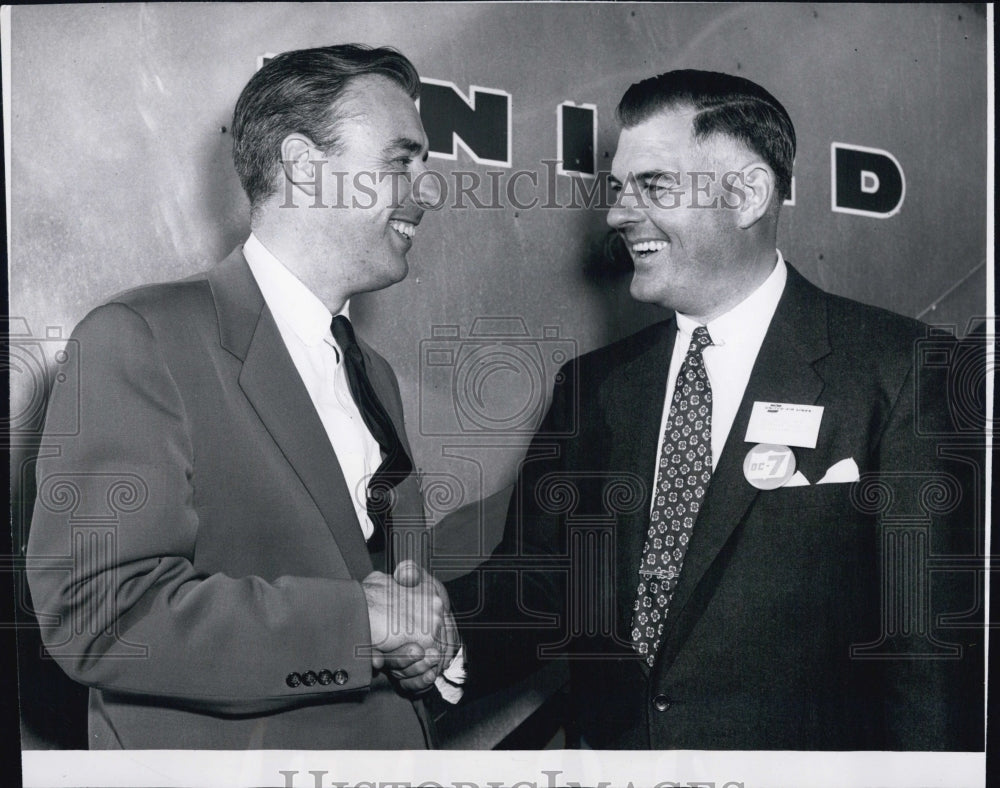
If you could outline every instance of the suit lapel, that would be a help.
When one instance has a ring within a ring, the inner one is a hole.
[[[676,322],[672,319],[659,325],[650,345],[609,375],[604,388],[602,407],[610,433],[608,465],[610,475],[622,470],[642,480],[642,505],[617,517],[616,540],[616,626],[620,640],[629,643],[632,613],[631,607],[636,588],[638,570],[648,526],[657,450],[659,446],[663,399],[676,332]]]
[[[209,277],[219,319],[220,341],[225,348],[243,361],[239,384],[264,425],[314,501],[330,530],[353,577],[360,579],[372,571],[372,566],[347,485],[322,423],[288,352],[275,322],[240,251],[236,251],[210,272]]]
[[[750,446],[744,440],[754,401],[767,401],[815,404],[825,384],[812,365],[829,352],[825,295],[789,266],[786,287],[760,350],[739,409],[713,476],[693,532],[680,577],[665,623],[665,635],[660,657],[660,666],[669,664],[682,643],[688,627],[697,617],[699,610],[685,610],[697,595],[698,586],[760,492],[743,477],[743,461]],[[683,615],[687,625],[677,626]]]

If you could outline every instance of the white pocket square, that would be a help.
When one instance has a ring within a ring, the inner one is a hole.
[[[800,471],[796,471],[790,479],[782,486],[786,487],[809,486],[810,484],[808,480]]]
[[[836,463],[829,468],[821,479],[815,484],[838,483],[851,483],[859,480],[859,470],[857,465],[853,458],[846,458]]]

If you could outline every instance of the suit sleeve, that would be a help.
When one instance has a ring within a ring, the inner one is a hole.
[[[550,406],[520,466],[516,484],[509,502],[502,539],[488,560],[468,574],[446,584],[466,651],[466,687],[472,696],[512,684],[560,655],[560,646],[566,643],[565,604],[570,567],[563,527],[556,498],[573,492],[554,482],[562,477],[569,442],[567,425],[573,424],[575,395],[570,383],[576,376],[569,368],[561,370]]]
[[[43,446],[38,467],[39,488],[28,545],[28,581],[47,651],[74,680],[103,690],[159,697],[169,702],[224,713],[248,713],[285,707],[367,687],[372,677],[370,659],[356,652],[370,641],[366,602],[358,581],[286,576],[268,582],[257,576],[237,577],[199,572],[193,565],[200,519],[194,506],[194,458],[189,425],[179,391],[146,321],[126,305],[114,304],[94,310],[78,327],[69,346],[68,374],[79,376],[79,390],[56,389],[49,404],[49,421],[79,407],[79,434]],[[289,671],[313,672],[320,681],[289,686]]]
[[[891,493],[893,502],[881,521],[883,582],[884,657],[886,749],[981,751],[984,693],[982,575],[975,567],[976,555],[982,555],[982,501],[985,493],[982,436],[962,428],[955,421],[956,394],[968,406],[975,394],[955,387],[968,384],[955,378],[953,369],[920,366],[919,360],[911,369],[892,407],[878,446],[880,480]],[[969,350],[955,343],[946,348],[954,357]]]

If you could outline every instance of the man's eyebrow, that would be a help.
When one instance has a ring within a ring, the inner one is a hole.
[[[624,176],[625,180],[633,180],[637,182],[646,182],[655,180],[664,177],[670,177],[675,179],[679,177],[679,172],[671,170],[649,170],[636,173],[628,173]],[[608,176],[609,181],[617,184],[621,184],[622,180],[610,173]]]
[[[668,170],[648,170],[634,174],[634,177],[637,181],[644,182],[655,180],[664,177],[670,177],[676,179],[679,175],[678,171]]]

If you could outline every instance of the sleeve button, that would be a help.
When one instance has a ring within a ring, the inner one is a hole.
[[[291,672],[286,678],[286,684],[291,688],[295,688],[301,685],[301,678],[300,674],[296,672]]]
[[[328,669],[324,669],[319,672],[317,677],[319,684],[325,686],[330,684],[334,681],[334,677],[332,673]]]
[[[302,676],[302,683],[309,687],[314,686],[317,682],[317,676],[315,672],[311,671],[306,671]]]
[[[333,681],[338,685],[343,685],[347,683],[348,679],[348,673],[343,670],[336,670],[333,675]]]

